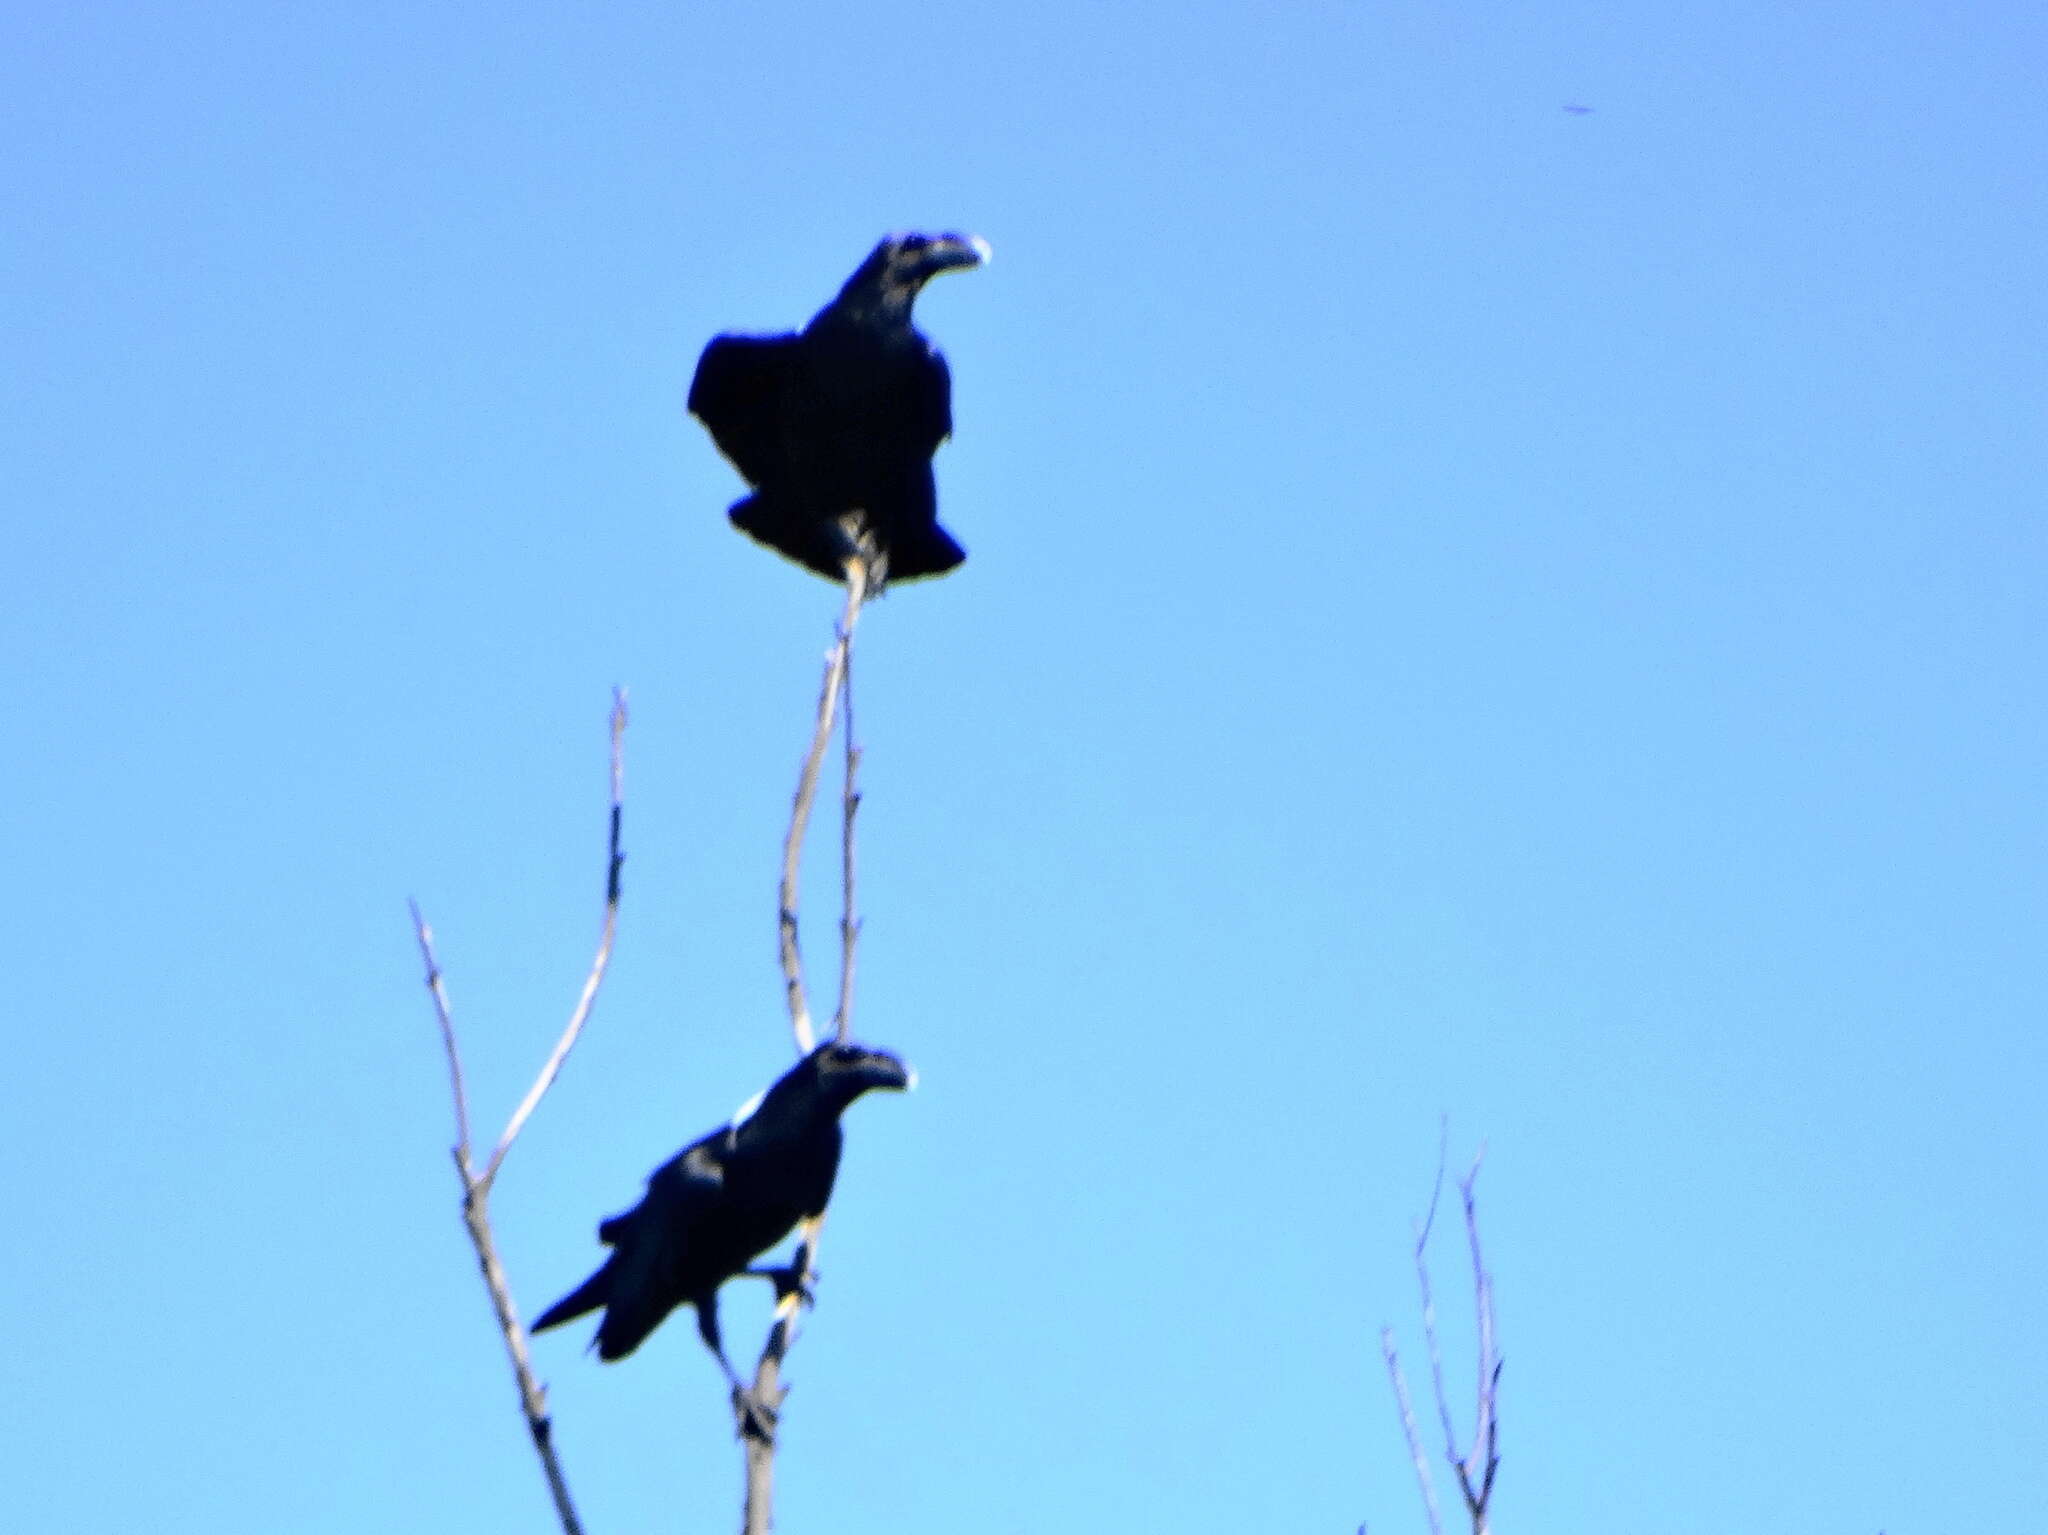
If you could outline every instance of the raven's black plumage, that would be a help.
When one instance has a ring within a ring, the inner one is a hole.
[[[839,1116],[852,1101],[870,1088],[907,1088],[913,1076],[895,1055],[848,1044],[826,1044],[813,1051],[769,1088],[751,1114],[694,1142],[650,1175],[640,1204],[599,1224],[598,1236],[613,1252],[591,1277],[535,1320],[536,1333],[604,1307],[595,1345],[602,1360],[613,1361],[629,1355],[678,1305],[695,1305],[701,1334],[737,1388],[739,1383],[723,1351],[717,1321],[717,1289],[789,1232],[799,1220],[823,1213],[830,1196],[843,1144]]]
[[[938,523],[930,457],[952,430],[948,365],[912,323],[912,303],[930,276],[987,261],[990,248],[976,237],[904,235],[884,238],[833,299],[799,333],[770,336],[719,335],[706,346],[694,376],[687,405],[755,491],[729,509],[732,522],[749,536],[829,579],[844,580],[844,563],[859,547],[843,519],[858,512],[876,549],[872,582],[940,575],[961,563],[966,553]]]

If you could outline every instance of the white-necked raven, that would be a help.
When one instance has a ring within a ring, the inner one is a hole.
[[[687,404],[755,492],[730,508],[730,520],[750,537],[829,579],[843,580],[847,559],[870,554],[870,584],[940,575],[963,562],[966,552],[938,523],[930,457],[952,430],[949,371],[944,359],[912,325],[912,305],[927,280],[941,272],[980,265],[991,257],[988,243],[972,235],[908,235],[885,237],[826,306],[799,333],[770,336],[719,335],[706,346],[693,379]]]
[[[745,1393],[722,1347],[717,1314],[717,1289],[730,1278],[756,1271],[776,1280],[779,1291],[797,1279],[778,1270],[750,1271],[749,1262],[782,1239],[801,1220],[823,1214],[831,1194],[843,1144],[839,1115],[869,1088],[905,1089],[915,1076],[896,1055],[851,1044],[827,1043],[814,1050],[772,1085],[749,1112],[691,1144],[649,1176],[644,1197],[633,1209],[601,1222],[597,1236],[613,1250],[599,1270],[533,1322],[536,1334],[604,1307],[594,1346],[607,1363],[626,1357],[679,1305],[695,1305],[701,1337],[718,1359],[734,1389]]]

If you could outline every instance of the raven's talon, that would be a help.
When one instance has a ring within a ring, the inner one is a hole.
[[[744,1271],[747,1275],[768,1279],[773,1286],[777,1305],[794,1294],[804,1307],[815,1307],[814,1282],[818,1276],[814,1273],[807,1278],[799,1266],[789,1265],[770,1268],[751,1268]]]
[[[779,1410],[762,1401],[751,1391],[736,1384],[731,1390],[731,1399],[740,1437],[772,1447],[775,1441],[775,1432],[779,1419]]]

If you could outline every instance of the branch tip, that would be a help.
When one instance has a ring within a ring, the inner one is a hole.
[[[546,1392],[532,1371],[526,1330],[521,1322],[496,1248],[488,1213],[488,1195],[512,1143],[552,1083],[587,1020],[608,966],[616,935],[620,886],[624,732],[627,721],[626,692],[615,687],[609,721],[610,739],[606,903],[597,952],[567,1026],[524,1099],[513,1114],[480,1174],[472,1162],[466,1095],[454,1027],[430,929],[415,899],[408,904],[449,1062],[457,1126],[457,1144],[450,1150],[462,1191],[462,1215],[507,1352],[524,1416],[565,1535],[583,1535],[554,1443],[552,1420],[546,1409]]]

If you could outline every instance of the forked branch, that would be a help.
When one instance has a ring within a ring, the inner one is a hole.
[[[835,720],[844,715],[844,775],[841,802],[841,959],[839,995],[833,1025],[835,1039],[845,1041],[850,1031],[859,922],[856,906],[855,819],[861,799],[856,782],[861,752],[855,737],[851,686],[854,629],[870,586],[867,558],[857,556],[847,561],[845,603],[825,665],[811,740],[802,766],[784,846],[779,905],[779,953],[793,1037],[798,1055],[807,1055],[817,1043],[804,980],[798,938],[799,877],[802,847]],[[823,1218],[803,1222],[794,1265],[800,1283],[780,1296],[751,1388],[752,1409],[735,1395],[735,1415],[745,1459],[744,1535],[766,1535],[772,1525],[775,1438],[759,1426],[763,1413],[772,1424],[788,1391],[780,1379],[781,1365],[796,1335],[798,1316],[811,1294]]]
[[[854,629],[867,592],[867,565],[861,558],[847,561],[846,599],[833,644],[827,654],[811,740],[802,765],[785,838],[779,894],[779,957],[797,1055],[808,1055],[816,1041],[800,956],[798,910],[802,850],[825,756],[850,672]],[[839,1015],[842,1027],[849,1006],[855,926],[852,911],[852,818],[857,799],[852,774],[858,756],[849,730],[842,847],[845,857],[841,1000]]]
[[[616,936],[622,871],[623,736],[627,721],[625,693],[615,690],[610,720],[610,803],[605,908],[596,954],[570,1018],[529,1091],[513,1113],[481,1173],[473,1164],[466,1090],[452,1014],[431,931],[416,903],[408,903],[449,1065],[457,1138],[452,1153],[462,1190],[463,1217],[512,1367],[522,1410],[565,1535],[581,1535],[581,1528],[554,1445],[544,1392],[531,1367],[527,1337],[494,1242],[488,1214],[488,1194],[511,1146],[558,1074],[587,1021],[608,967]]]
[[[628,718],[624,690],[617,689],[610,718],[610,778],[609,839],[604,915],[596,954],[567,1025],[523,1100],[511,1116],[480,1179],[487,1188],[498,1172],[512,1144],[546,1092],[552,1086],[587,1021],[608,967],[616,936],[623,860],[620,842],[623,792],[623,737]]]
[[[1490,1499],[1499,1465],[1497,1400],[1502,1363],[1498,1354],[1491,1277],[1484,1261],[1477,1220],[1474,1187],[1484,1155],[1483,1146],[1460,1185],[1473,1272],[1478,1360],[1475,1432],[1469,1454],[1458,1449],[1445,1382],[1426,1252],[1440,1197],[1444,1172],[1444,1151],[1441,1146],[1437,1174],[1427,1214],[1417,1229],[1414,1256],[1432,1384],[1448,1462],[1454,1470],[1474,1535],[1490,1535]],[[1442,1535],[1441,1515],[1428,1458],[1424,1452],[1390,1326],[1381,1330],[1382,1349],[1432,1535]]]

